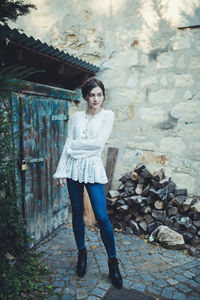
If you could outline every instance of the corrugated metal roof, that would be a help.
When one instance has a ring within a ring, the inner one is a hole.
[[[0,25],[1,30],[5,30],[7,38],[12,41],[23,45],[27,47],[38,51],[45,54],[56,58],[68,63],[76,66],[85,70],[87,70],[93,73],[95,73],[99,71],[99,67],[85,61],[58,49],[46,43],[41,42],[39,39],[35,40],[32,36],[28,37],[26,34],[22,33],[15,29],[11,29],[9,26],[5,25]]]

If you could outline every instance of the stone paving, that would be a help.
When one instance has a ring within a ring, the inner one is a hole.
[[[145,240],[133,235],[127,235],[117,232],[115,235],[117,251],[117,255],[120,264],[120,268],[123,278],[124,287],[134,289],[148,295],[155,297],[155,299],[196,300],[200,300],[200,258],[196,258],[188,256],[182,250],[170,250],[146,243]],[[61,293],[62,297],[54,296],[50,296],[46,299],[53,300],[59,299],[66,300],[84,299],[93,300],[102,299],[111,286],[108,277],[107,256],[101,239],[99,230],[90,227],[86,227],[86,244],[88,251],[88,262],[87,273],[83,278],[79,278],[76,274],[76,270],[77,252],[71,224],[65,224],[60,227],[37,247],[36,252],[44,252],[41,260],[53,273],[44,280],[52,285],[55,291]]]

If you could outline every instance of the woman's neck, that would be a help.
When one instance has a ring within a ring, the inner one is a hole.
[[[97,114],[104,108],[101,107],[97,109],[93,108],[87,107],[86,112],[87,115],[92,116]]]

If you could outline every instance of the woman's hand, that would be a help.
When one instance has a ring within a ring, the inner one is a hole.
[[[65,186],[66,182],[66,178],[59,178],[59,183],[63,188]]]

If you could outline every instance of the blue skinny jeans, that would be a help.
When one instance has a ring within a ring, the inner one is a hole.
[[[78,250],[85,249],[85,226],[83,218],[83,214],[84,208],[83,200],[84,184],[86,188],[91,202],[94,213],[96,219],[100,227],[100,234],[109,258],[113,258],[116,257],[116,250],[115,245],[114,234],[112,226],[109,218],[107,212],[105,194],[104,185],[99,183],[81,183],[77,181],[67,178],[67,185],[71,203],[72,209],[72,225],[76,243]]]

